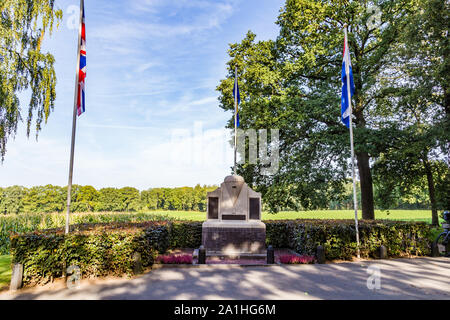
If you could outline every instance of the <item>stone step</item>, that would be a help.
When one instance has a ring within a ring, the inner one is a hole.
[[[264,259],[268,258],[266,253],[262,253],[240,252],[222,252],[212,251],[208,251],[206,252],[206,256],[207,258],[211,258],[236,259]],[[198,249],[195,249],[193,253],[193,257],[194,259],[198,258]]]

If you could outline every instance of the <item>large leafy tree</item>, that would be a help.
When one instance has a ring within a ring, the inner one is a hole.
[[[449,111],[450,83],[450,44],[448,38],[450,23],[449,15],[450,5],[449,1],[423,0],[417,2],[417,8],[413,14],[409,15],[407,24],[396,47],[396,54],[386,75],[381,82],[383,94],[377,101],[378,108],[383,116],[382,121],[390,124],[391,129],[389,133],[395,142],[380,155],[375,164],[378,183],[384,186],[385,203],[393,190],[398,190],[407,195],[425,180],[432,211],[432,221],[436,226],[439,222],[437,209],[449,207],[444,195],[450,190],[449,169],[450,115]]]
[[[26,188],[19,186],[13,186],[9,187],[0,189],[0,214],[17,214],[23,212],[23,199],[26,193]]]
[[[355,147],[361,190],[361,203],[364,219],[374,219],[372,168],[373,159],[391,144],[393,137],[387,133],[390,129],[389,125],[378,121],[383,112],[378,107],[377,102],[385,93],[379,83],[389,69],[396,54],[396,46],[408,22],[407,17],[417,9],[415,0],[367,1],[287,0],[276,23],[280,26],[280,34],[276,41],[254,42],[254,37],[248,35],[240,44],[232,45],[230,49],[230,78],[235,65],[239,68],[244,99],[241,109],[241,121],[244,127],[280,128],[280,171],[272,177],[261,177],[258,167],[242,166],[239,171],[244,174],[250,170],[257,176],[253,180],[267,196],[268,201],[273,201],[272,209],[276,209],[278,203],[282,206],[311,208],[323,206],[342,192],[349,175],[349,133],[340,122],[340,99],[343,40],[343,26],[348,25],[350,47],[356,91],[353,99]],[[227,110],[233,110],[232,89],[232,79],[226,79],[219,86],[221,107]],[[372,6],[377,6],[380,11],[376,25],[372,23],[373,15]]]
[[[62,11],[54,9],[54,0],[1,0],[0,5],[0,154],[3,161],[6,151],[6,145],[10,137],[14,137],[17,130],[18,122],[22,120],[22,115],[18,93],[29,88],[31,96],[28,106],[25,112],[27,127],[27,133],[29,136],[34,119],[35,123],[36,135],[41,130],[42,122],[47,120],[54,106],[56,79],[54,68],[54,57],[49,53],[41,52],[41,46],[45,34],[51,34],[55,23],[59,22],[62,17]]]

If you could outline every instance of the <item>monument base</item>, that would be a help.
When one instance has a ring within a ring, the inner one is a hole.
[[[252,257],[259,256],[264,257],[266,253],[266,248],[265,244],[266,236],[266,228],[265,224],[259,221],[205,221],[202,226],[202,243],[206,250],[208,256]]]

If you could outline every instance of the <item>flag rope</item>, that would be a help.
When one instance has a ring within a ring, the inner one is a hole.
[[[345,50],[344,52],[345,56],[344,58],[345,62],[347,87],[348,107],[350,111],[349,120],[350,137],[351,151],[352,173],[353,187],[353,197],[355,216],[355,228],[356,232],[357,252],[357,257],[360,258],[360,241],[359,237],[358,214],[358,205],[356,189],[355,164],[354,147],[353,130],[352,115],[352,111],[350,79],[350,56],[348,44],[347,23],[344,27],[345,33]]]
[[[84,0],[80,0],[80,23],[78,41],[77,66],[76,72],[75,87],[74,99],[73,118],[72,125],[71,148],[69,170],[68,186],[67,201],[67,206],[66,219],[65,232],[67,235],[70,231],[70,219],[71,197],[72,181],[73,175],[74,153],[76,133],[76,124],[78,112],[78,100],[80,92],[79,91],[79,84],[80,64],[81,48],[82,30],[84,7]]]

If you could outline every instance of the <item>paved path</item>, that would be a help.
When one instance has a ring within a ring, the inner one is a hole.
[[[91,283],[83,281],[78,289],[70,290],[62,287],[56,288],[42,287],[20,291],[14,295],[8,292],[0,293],[0,299],[157,299],[161,300],[184,299],[247,299],[251,300],[278,299],[294,300],[301,299],[443,299],[450,300],[450,258],[418,258],[413,259],[379,260],[336,264],[256,267],[220,266],[204,266],[196,268],[168,268],[156,269],[140,277],[130,280],[123,279],[101,280]],[[380,268],[381,275],[380,290],[371,290],[367,288],[368,271],[373,270],[374,266]]]

